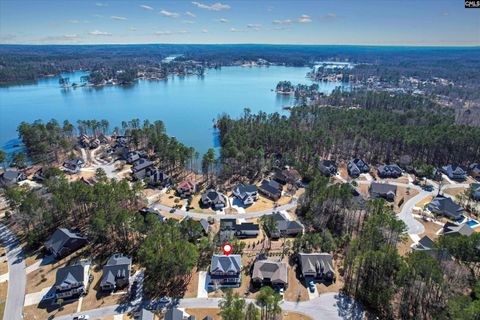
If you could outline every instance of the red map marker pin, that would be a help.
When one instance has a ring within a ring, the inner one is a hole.
[[[228,256],[232,251],[232,246],[229,244],[227,243],[223,245],[223,251],[226,256]]]

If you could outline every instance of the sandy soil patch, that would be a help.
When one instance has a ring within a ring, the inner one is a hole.
[[[399,254],[402,256],[405,256],[412,251],[411,246],[414,242],[413,241],[409,236],[405,241],[401,243],[397,246]]]
[[[302,283],[297,274],[297,269],[298,265],[289,265],[288,274],[288,286],[284,294],[284,299],[288,301],[307,301],[309,297],[307,289]]]
[[[195,316],[197,320],[198,319],[200,320],[206,318],[204,317],[209,316],[211,317],[215,320],[221,320],[222,318],[218,315],[219,309],[217,308],[209,308],[201,309],[197,308],[197,309],[192,308],[188,308],[184,310],[186,311],[185,312],[192,316]]]
[[[414,218],[423,225],[425,229],[425,232],[420,235],[420,238],[426,235],[430,237],[433,241],[434,240],[437,238],[438,238],[437,232],[443,227],[433,222],[425,221],[422,219]]]
[[[434,196],[432,195],[430,196],[428,196],[415,204],[416,207],[423,208],[427,205],[433,200]]]
[[[78,300],[71,303],[65,304],[59,309],[56,309],[50,312],[49,313],[47,309],[39,308],[35,305],[29,306],[24,308],[24,319],[35,320],[43,320],[47,319],[51,316],[60,317],[58,316],[68,315],[76,312],[78,304]]]
[[[339,266],[342,264],[342,260],[338,259],[337,258],[334,262],[335,273],[336,277],[336,281],[328,284],[320,283],[316,283],[317,290],[319,294],[321,294],[329,292],[338,292],[343,288],[344,284],[343,278],[340,274],[339,270]]]
[[[400,177],[395,179],[391,178],[383,179],[383,181],[390,182],[394,182],[408,184],[409,182],[408,175],[404,175]]]
[[[169,190],[171,191],[167,191],[167,193],[161,195],[159,201],[162,204],[166,206],[173,207],[177,206],[178,205],[182,205],[187,202],[187,201],[176,196],[175,195],[175,191],[173,190]]]
[[[93,280],[89,287],[87,295],[83,299],[82,307],[82,311],[94,309],[109,306],[118,304],[128,297],[127,290],[126,288],[121,291],[114,294],[106,294],[102,292],[99,286],[103,272],[102,267],[97,265],[92,265],[90,269],[90,273],[93,277]],[[125,292],[124,294],[120,294],[120,292]]]
[[[4,247],[0,247],[0,275],[2,275],[8,272],[8,264],[5,254],[6,256],[6,253]]]
[[[368,184],[360,184],[356,187],[358,191],[362,196],[369,197],[369,189],[370,185]]]
[[[284,311],[283,313],[282,311],[282,320],[314,320],[309,317],[305,315],[298,313]]]
[[[463,195],[466,190],[468,190],[468,189],[460,187],[458,188],[452,188],[446,189],[442,191],[444,193],[453,196]]]
[[[397,191],[395,201],[395,212],[399,213],[401,209],[401,208],[407,201],[415,196],[420,192],[416,190],[411,188],[403,187],[397,187]],[[398,205],[403,198],[403,202],[401,206]]]
[[[4,315],[4,310],[6,302],[7,293],[8,289],[8,282],[2,282],[4,283],[0,283],[0,319],[3,319]]]
[[[198,285],[198,279],[199,275],[198,274],[198,270],[195,268],[192,272],[190,280],[188,284],[187,285],[186,290],[184,294],[184,298],[193,298],[197,297]]]

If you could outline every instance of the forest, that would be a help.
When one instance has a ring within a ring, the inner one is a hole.
[[[306,176],[312,176],[320,158],[328,158],[347,161],[354,157],[360,157],[372,164],[389,163],[398,163],[405,166],[413,163],[439,166],[454,163],[466,165],[475,162],[480,156],[480,128],[455,124],[453,110],[439,105],[426,98],[411,95],[364,91],[342,92],[337,90],[332,95],[319,98],[318,105],[294,107],[289,116],[263,113],[253,114],[247,108],[239,119],[233,119],[226,115],[220,116],[217,123],[220,132],[222,175],[226,178],[234,173],[253,178],[257,177],[278,163],[296,166]]]

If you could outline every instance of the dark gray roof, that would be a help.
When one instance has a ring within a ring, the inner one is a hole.
[[[184,313],[183,311],[176,308],[170,308],[170,310],[169,308],[165,314],[164,319],[165,320],[183,320]]]
[[[299,255],[301,264],[302,272],[303,274],[308,273],[314,272],[319,273],[320,270],[324,273],[329,272],[329,271],[334,273],[333,260],[332,255],[327,253],[300,253]]]
[[[49,240],[48,239],[45,243],[45,247],[50,250],[54,253],[58,253],[70,239],[79,239],[86,240],[86,238],[79,234],[71,231],[65,228],[58,228],[52,235]]]
[[[347,168],[350,174],[354,174],[367,173],[369,170],[370,169],[367,163],[361,159],[355,158],[356,159],[352,159],[347,165]]]
[[[382,175],[400,175],[402,174],[402,170],[399,166],[395,164],[390,164],[392,165],[382,165],[378,167],[378,172]]]
[[[109,259],[103,269],[103,273],[101,283],[101,287],[107,284],[114,285],[116,283],[115,279],[119,277],[128,278],[130,274],[131,263],[132,261],[130,257],[125,256],[121,254],[113,254]]]
[[[85,266],[82,264],[78,264],[76,265],[68,266],[58,269],[56,275],[56,280],[54,286],[66,286],[77,283],[84,283],[84,270]]]
[[[240,273],[242,266],[241,259],[241,255],[233,254],[228,256],[224,255],[213,255],[211,261],[210,272],[222,272],[224,273],[229,272]]]
[[[280,194],[283,188],[282,187],[279,183],[273,180],[263,180],[261,184],[261,188],[266,191],[272,194]]]
[[[284,284],[288,284],[288,268],[286,263],[267,260],[259,260],[255,262],[252,274],[252,280],[259,280],[263,281],[266,278],[270,279],[271,282],[276,282],[276,283],[280,282]]]
[[[297,221],[291,221],[287,219],[284,215],[279,212],[273,214],[273,216],[277,223],[277,227],[278,231],[299,231],[303,230],[303,226]]]
[[[443,214],[449,217],[449,218],[456,219],[460,218],[463,212],[464,212],[464,208],[463,208],[458,205],[450,198],[448,197],[438,196],[434,198],[430,204],[430,206],[434,207],[434,209],[439,211]]]
[[[240,198],[241,199],[243,199],[249,196],[258,192],[257,186],[252,184],[247,185],[241,184],[240,184],[236,186],[233,191],[234,195]]]
[[[2,178],[6,181],[13,181],[17,179],[22,173],[22,172],[15,170],[8,170],[2,174]]]
[[[208,189],[202,194],[201,198],[203,203],[207,203],[216,205],[217,204],[221,204],[225,205],[227,201],[226,196],[219,192],[213,189]]]
[[[465,223],[465,224],[458,225],[450,223],[447,222],[444,226],[443,229],[443,234],[446,235],[451,235],[458,236],[456,235],[465,236],[469,236],[475,232],[470,226]]]
[[[134,172],[137,172],[145,169],[153,165],[153,162],[150,161],[142,158],[133,163],[132,171]]]
[[[203,219],[202,220],[201,218],[200,223],[205,233],[208,233],[209,229],[209,224],[207,220]]]
[[[456,176],[463,176],[466,174],[466,170],[462,167],[460,165],[454,164],[450,164],[452,165],[449,165],[442,167],[442,171],[449,177]]]
[[[385,194],[391,193],[395,194],[397,189],[397,186],[392,184],[384,183],[372,182],[370,188],[370,192],[381,195],[387,195]]]
[[[142,308],[140,315],[140,316],[139,320],[153,320],[154,318],[154,314],[150,311],[144,308]]]
[[[419,243],[423,248],[428,249],[434,248],[434,243],[432,239],[425,235],[425,236],[420,239],[418,243]]]

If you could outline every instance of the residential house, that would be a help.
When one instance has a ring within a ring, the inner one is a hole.
[[[403,172],[401,168],[397,165],[395,164],[391,164],[393,165],[382,165],[378,167],[377,172],[379,177],[382,178],[397,178],[401,176],[402,176]]]
[[[147,308],[142,308],[137,316],[138,316],[138,320],[154,320],[155,316],[154,313],[149,310],[145,309]],[[136,317],[135,319],[137,319]]]
[[[176,189],[179,196],[183,198],[186,198],[193,195],[196,191],[196,185],[193,181],[189,179],[186,179],[184,180],[178,184]]]
[[[76,264],[74,265],[68,266],[58,269],[56,273],[56,278],[54,286],[56,300],[61,299],[66,300],[78,298],[86,293],[86,287],[88,283],[88,266],[84,264]]]
[[[475,232],[469,225],[465,223],[460,225],[448,222],[443,226],[442,234],[446,236],[469,236]]]
[[[304,230],[303,226],[300,222],[296,221],[292,221],[288,219],[285,215],[279,212],[277,212],[272,215],[276,222],[276,230],[268,230],[270,238],[277,239],[281,237],[294,237],[298,235],[298,234],[302,234]]]
[[[103,144],[107,144],[111,142],[111,141],[110,137],[107,136],[103,134],[100,134],[98,137],[99,141]]]
[[[63,163],[64,171],[69,174],[75,174],[79,173],[80,169],[84,166],[85,163],[83,159],[79,158],[75,159],[69,160]]]
[[[259,233],[259,224],[249,223],[244,222],[237,225],[236,219],[220,219],[220,240],[223,242],[230,240],[234,237],[241,239],[244,238],[256,238]]]
[[[276,170],[273,177],[274,180],[284,185],[288,183],[289,184],[296,185],[300,183],[302,178],[299,172],[295,169],[288,167],[290,166],[284,166],[286,167],[282,170]]]
[[[87,135],[83,134],[82,133],[79,137],[79,143],[81,147],[86,148],[90,148],[90,139]]]
[[[154,166],[154,164],[153,162],[143,158],[140,158],[140,159],[134,162],[133,164],[132,171],[134,174],[141,171],[145,170]]]
[[[111,291],[128,286],[131,269],[131,265],[132,261],[131,258],[118,253],[111,256],[108,260],[106,264],[103,269],[103,274],[100,283],[100,288],[105,291]]]
[[[163,188],[168,187],[172,184],[172,180],[171,177],[164,172],[159,170],[158,168],[154,168],[150,170],[149,169],[148,184],[149,186],[154,187],[159,187]]]
[[[19,182],[27,179],[26,175],[23,172],[15,170],[8,170],[1,174],[0,179],[0,185],[8,187],[10,187],[14,185]]]
[[[321,160],[319,166],[319,170],[323,175],[328,176],[332,176],[337,174],[338,169],[336,165],[335,161],[331,160]]]
[[[258,190],[256,185],[248,184],[250,185],[238,184],[233,190],[233,195],[237,198],[246,206],[253,204],[258,198]]]
[[[470,185],[471,195],[472,199],[477,200],[475,201],[480,201],[480,183],[474,183]]]
[[[474,163],[469,166],[469,172],[472,177],[477,179],[480,178],[480,163]]]
[[[52,235],[44,244],[46,250],[52,254],[57,258],[64,257],[74,252],[83,247],[88,243],[87,238],[76,232],[69,230],[65,228],[58,228]]]
[[[349,175],[353,178],[357,178],[363,173],[367,173],[371,170],[369,166],[365,161],[361,159],[356,158],[351,160],[350,160],[347,165],[347,170]]]
[[[441,168],[441,170],[449,179],[453,180],[462,181],[466,180],[466,175],[467,173],[465,169],[459,165],[453,164],[452,165],[448,165]]]
[[[153,214],[158,217],[160,223],[164,223],[166,218],[160,212],[160,211],[152,207],[145,207],[139,211],[141,215],[145,218],[146,218],[148,214]]]
[[[208,234],[210,230],[210,226],[207,220],[203,219],[202,219],[199,221],[205,235],[209,235]]]
[[[93,138],[90,142],[90,149],[95,149],[99,147],[101,143],[99,139],[97,138]]]
[[[41,166],[33,175],[32,180],[39,182],[43,182],[46,178],[45,176],[45,172],[46,170],[42,167]]]
[[[259,191],[266,196],[271,199],[275,201],[278,201],[281,197],[283,188],[281,184],[280,184],[274,180],[263,180],[259,188]]]
[[[127,152],[127,153],[124,157],[127,164],[132,164],[139,160],[140,158],[140,154],[136,151],[129,151],[131,152]]]
[[[241,255],[236,254],[224,255],[218,255],[216,254],[212,256],[210,269],[209,273],[208,282],[209,286],[217,288],[226,287],[239,287],[241,284],[241,276],[242,268]]]
[[[253,284],[258,286],[269,285],[275,287],[286,288],[288,285],[288,268],[287,264],[283,262],[279,262],[268,260],[257,260],[254,264],[251,280],[252,279]]]
[[[388,201],[394,201],[396,196],[397,186],[392,184],[384,183],[372,182],[369,189],[370,196],[373,198],[383,198],[387,200]]]
[[[226,195],[217,191],[213,189],[207,189],[201,196],[201,201],[202,205],[207,207],[211,207],[215,210],[220,210],[226,207],[228,201]]]
[[[458,205],[450,198],[439,195],[430,202],[427,207],[430,211],[437,215],[444,216],[452,220],[457,220],[461,218],[465,210],[465,209]]]
[[[168,308],[166,312],[163,319],[166,320],[195,320],[195,316],[192,316],[187,313],[182,309],[178,308]]]
[[[335,272],[333,264],[333,258],[331,254],[327,253],[299,253],[299,261],[301,270],[301,274],[303,278],[308,279],[320,279],[324,280],[331,281],[335,279]]]
[[[446,252],[447,251],[436,248],[434,242],[431,238],[426,235],[425,235],[417,243],[412,246],[412,250],[417,251],[422,251],[427,253],[431,255],[433,258],[438,259],[445,261],[446,261],[452,260],[452,256]]]

